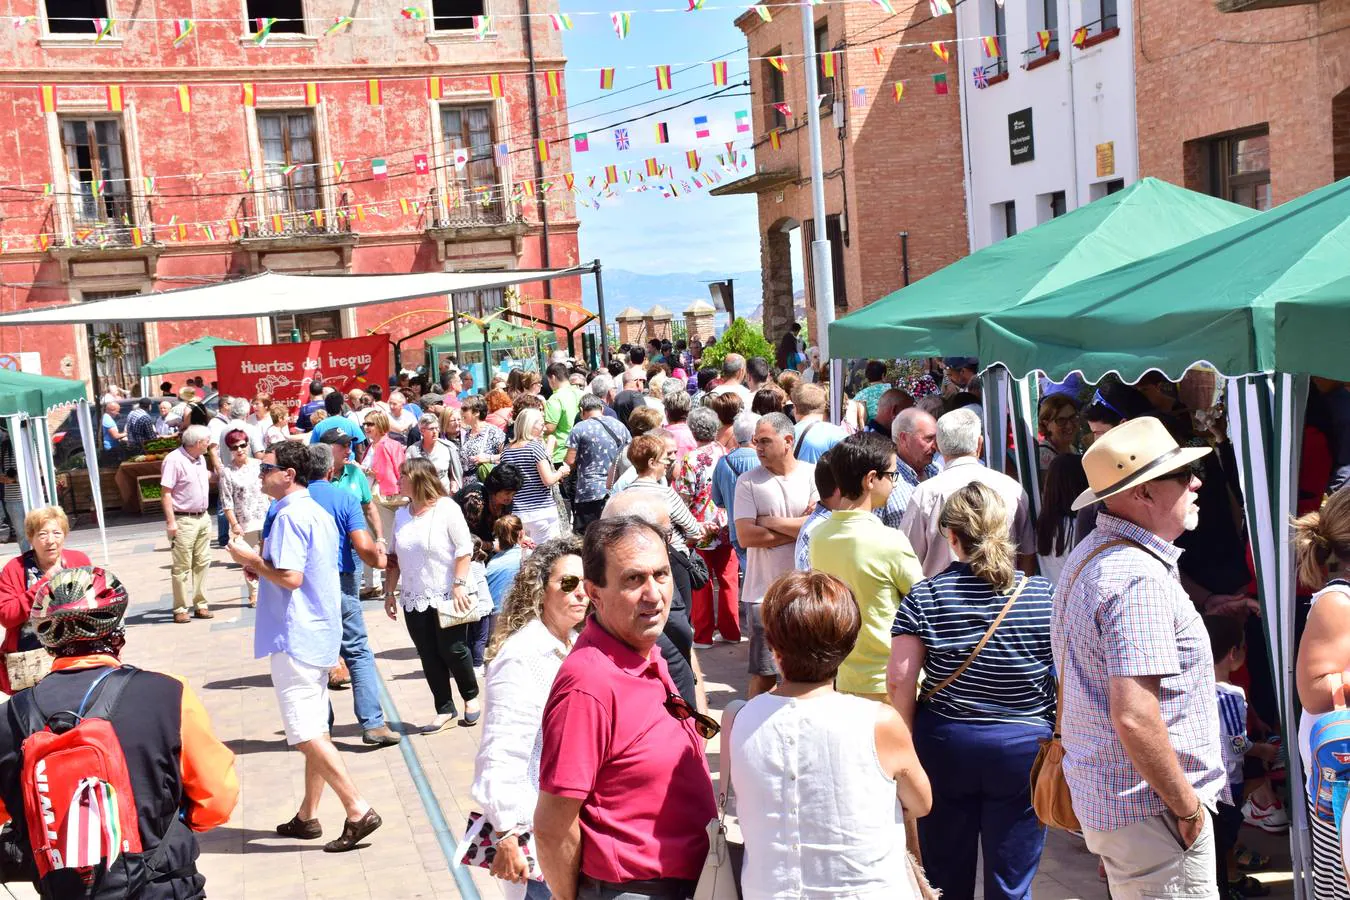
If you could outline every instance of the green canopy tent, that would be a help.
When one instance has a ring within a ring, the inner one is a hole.
[[[537,356],[542,350],[556,346],[557,338],[553,331],[513,324],[503,319],[493,319],[486,323],[487,334],[485,339],[483,329],[472,323],[461,324],[458,328],[458,349],[454,328],[425,341],[428,358],[428,371],[435,373],[441,356],[455,354],[460,368],[471,367],[477,369],[480,361],[484,367],[477,373],[482,385],[486,387],[486,379],[490,377],[491,357],[500,357],[507,352],[526,350],[531,358]],[[483,359],[486,344],[487,359]]]
[[[1092,381],[1111,371],[1132,382],[1154,368],[1176,378],[1196,362],[1207,362],[1227,376],[1225,403],[1245,501],[1245,514],[1263,615],[1287,739],[1296,736],[1297,707],[1294,695],[1294,599],[1296,587],[1290,521],[1295,511],[1304,415],[1310,375],[1350,379],[1350,365],[1340,340],[1350,326],[1350,178],[1307,194],[1241,223],[1010,309],[984,316],[977,326],[977,353],[1011,371],[1013,394],[1028,393],[1028,376],[1038,370],[1057,378],[1076,370]],[[1291,832],[1296,897],[1311,896],[1308,822],[1305,805],[1295,802]],[[1291,784],[1304,784],[1300,754],[1289,753]]]
[[[203,336],[173,348],[140,367],[140,376],[147,377],[172,373],[210,370],[215,369],[216,363],[213,348],[217,346],[240,346],[243,342],[212,336]]]
[[[977,356],[976,324],[982,315],[1017,307],[1067,285],[1083,282],[1108,271],[1251,218],[1256,211],[1147,177],[1118,192],[976,252],[831,324],[828,344],[834,358],[960,356]],[[1039,509],[1034,408],[1026,408],[1014,417],[1014,453],[1035,514]],[[1035,403],[1034,397],[1009,393],[1000,383],[984,392],[985,443],[991,452],[1002,445],[1008,403]]]
[[[74,406],[85,448],[94,447],[94,433],[84,382],[10,370],[0,370],[0,424],[6,431],[14,449],[17,480],[20,486],[25,513],[39,507],[56,503],[56,477],[47,414],[57,408]],[[86,460],[104,552],[107,559],[106,535],[96,454],[86,453]],[[15,526],[21,528],[23,522],[14,522]]]

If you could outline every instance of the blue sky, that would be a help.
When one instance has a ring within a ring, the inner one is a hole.
[[[724,142],[739,137],[739,147],[749,147],[751,133],[735,134],[735,111],[751,109],[747,88],[733,86],[747,80],[745,40],[732,21],[748,7],[709,0],[726,8],[656,13],[617,0],[561,0],[561,11],[571,14],[575,29],[562,35],[568,60],[566,83],[572,132],[587,132],[590,151],[572,154],[579,189],[589,173],[600,175],[607,164],[644,172],[645,159],[654,156],[673,166],[678,178],[689,179],[684,151],[697,148],[706,168],[718,168],[713,154],[725,151]],[[713,198],[703,188],[669,200],[658,191],[630,192],[620,183],[613,199],[600,198],[600,210],[578,204],[581,258],[599,258],[605,266],[649,274],[681,272],[737,272],[759,269],[759,244],[755,196]],[[716,90],[707,60],[724,55],[728,63],[728,97],[697,99]],[[632,149],[618,152],[610,125],[686,101],[688,105],[626,123]],[[632,10],[631,30],[624,40],[616,38],[609,16],[611,9]],[[652,65],[669,64],[672,68],[672,90],[657,92]],[[613,91],[600,90],[598,72],[581,70],[610,66],[616,69]],[[694,116],[707,115],[711,134],[705,141],[695,138]],[[668,145],[656,143],[655,123],[666,122],[671,136]],[[686,0],[662,0],[648,9],[682,6]],[[746,150],[745,175],[753,171],[753,152]]]

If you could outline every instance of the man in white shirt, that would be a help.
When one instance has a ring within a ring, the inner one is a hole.
[[[728,392],[734,392],[741,397],[744,409],[749,409],[751,404],[752,396],[744,383],[747,376],[745,358],[739,354],[730,353],[724,358],[721,369],[721,383],[711,391],[713,397]]]
[[[1019,568],[1028,573],[1034,572],[1036,541],[1027,495],[1017,481],[980,463],[979,458],[983,444],[981,417],[967,409],[958,409],[937,419],[937,446],[946,463],[943,470],[917,486],[901,521],[900,529],[908,538],[922,564],[925,578],[933,577],[946,569],[953,561],[948,541],[940,534],[939,519],[943,504],[959,489],[974,481],[980,481],[997,492],[1010,510],[1010,537],[1017,549]]]

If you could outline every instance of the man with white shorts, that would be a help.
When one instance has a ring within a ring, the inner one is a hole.
[[[334,520],[308,493],[310,458],[305,445],[285,440],[268,447],[262,458],[261,476],[264,493],[276,500],[277,515],[259,554],[238,538],[227,545],[232,558],[260,581],[254,643],[255,658],[268,657],[288,743],[301,751],[305,759],[305,793],[297,815],[275,829],[283,836],[312,840],[323,836],[316,812],[325,784],[333,788],[347,811],[342,835],[324,845],[327,852],[349,852],[382,824],[381,818],[357,792],[328,733],[328,670],[338,664],[342,630],[337,532]]]

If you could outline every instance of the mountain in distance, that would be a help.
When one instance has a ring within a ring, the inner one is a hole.
[[[663,306],[679,319],[687,307],[698,299],[711,302],[707,282],[734,279],[735,304],[738,315],[748,316],[762,305],[762,283],[759,271],[732,273],[701,272],[652,275],[617,269],[602,268],[602,274],[607,314],[611,319],[627,307],[634,307],[643,313],[655,305]],[[597,310],[594,277],[582,276],[584,306],[593,311]],[[718,325],[723,325],[727,316],[718,314]]]

